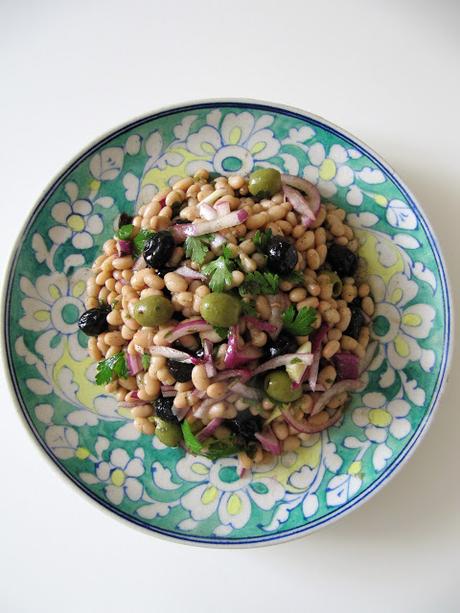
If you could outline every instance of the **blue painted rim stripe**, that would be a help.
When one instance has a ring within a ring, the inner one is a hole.
[[[445,329],[442,360],[430,407],[419,426],[400,454],[372,484],[342,507],[332,511],[319,519],[299,527],[277,533],[245,538],[227,538],[190,536],[150,525],[113,507],[97,496],[92,491],[79,481],[62,465],[45,444],[31,420],[22,397],[12,362],[10,341],[8,331],[12,283],[19,253],[17,248],[12,261],[11,272],[6,286],[3,329],[8,368],[15,393],[23,414],[31,430],[41,447],[57,467],[80,489],[96,502],[118,516],[147,530],[187,542],[211,545],[239,545],[276,542],[297,535],[304,534],[338,517],[354,508],[392,475],[406,457],[414,448],[430,420],[442,389],[450,352],[451,312],[448,286],[445,269],[438,245],[433,232],[412,197],[387,166],[351,137],[315,118],[290,110],[260,103],[232,102],[216,102],[199,103],[170,109],[149,115],[133,121],[110,133],[95,143],[73,162],[58,176],[35,206],[26,224],[25,233],[29,231],[37,216],[50,196],[72,171],[96,150],[113,139],[134,128],[154,120],[181,113],[207,108],[247,108],[270,112],[276,115],[285,115],[316,126],[344,140],[374,162],[404,195],[425,232],[435,257],[441,279],[443,300]]]

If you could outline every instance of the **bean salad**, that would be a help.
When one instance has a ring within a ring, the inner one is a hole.
[[[81,315],[78,326],[88,337],[89,355],[97,362],[96,383],[115,395],[122,408],[132,416],[136,428],[147,436],[155,435],[165,446],[181,446],[190,452],[214,459],[238,454],[241,472],[282,453],[294,450],[313,435],[340,422],[351,392],[361,386],[360,376],[372,358],[373,343],[369,343],[369,326],[375,307],[358,252],[358,240],[346,219],[345,211],[328,202],[322,202],[317,188],[306,180],[263,167],[248,176],[212,176],[203,169],[155,195],[133,215],[121,214],[114,237],[103,244],[103,253],[96,258],[87,285],[86,312]]]

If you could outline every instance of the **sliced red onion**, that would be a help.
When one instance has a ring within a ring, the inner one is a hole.
[[[166,336],[167,341],[171,344],[183,336],[194,333],[204,331],[211,330],[212,326],[203,319],[193,319],[189,320],[185,320],[181,322],[170,332]]]
[[[185,233],[185,226],[188,225],[192,225],[190,224],[175,224],[169,228],[173,235],[174,239],[177,243],[180,243],[185,241],[187,235]]]
[[[360,373],[359,370],[359,358],[354,354],[347,352],[338,352],[333,356],[332,360],[334,364],[337,374],[338,380],[354,379],[358,379]]]
[[[142,402],[138,400],[134,401],[128,401],[124,400],[126,401],[118,402],[118,406],[122,408],[133,408],[139,406],[150,406],[150,404],[145,402]]]
[[[176,269],[175,272],[185,278],[188,278],[198,280],[206,281],[207,277],[201,273],[197,271],[196,271],[189,267],[184,265]]]
[[[281,178],[283,184],[299,190],[308,196],[308,206],[315,216],[316,216],[320,208],[321,203],[320,194],[316,186],[310,182],[300,177],[282,173]]]
[[[208,220],[212,220],[216,218],[218,213],[217,210],[208,204],[202,201],[199,205],[199,210],[200,216],[204,219]]]
[[[214,250],[215,249],[221,246],[227,242],[227,239],[223,236],[222,235],[217,233],[211,242],[211,246]]]
[[[305,422],[304,420],[300,421],[294,418],[288,409],[282,410],[282,414],[286,422],[296,430],[303,433],[310,434],[314,434],[322,431],[330,427],[336,423],[340,418],[342,414],[341,409],[337,409],[335,413],[324,423],[320,425],[309,424],[307,419]]]
[[[213,204],[222,197],[226,195],[227,195],[227,193],[226,189],[217,189],[210,194],[201,201],[200,204]]]
[[[330,327],[327,324],[323,323],[312,338],[312,343],[313,361],[308,371],[309,372],[304,373],[303,381],[308,375],[308,382],[309,386],[312,391],[316,390],[317,379],[319,370],[319,365],[321,357],[321,350],[323,341]]]
[[[131,406],[136,403],[139,403],[138,390],[131,390],[125,397],[125,403],[129,403]]]
[[[240,460],[238,460],[237,473],[237,474],[240,479],[243,478],[246,471],[246,469],[243,465]]]
[[[261,432],[256,433],[255,436],[260,443],[263,449],[274,455],[280,455],[282,451],[281,444],[274,434],[270,426],[268,426]]]
[[[204,339],[203,342],[204,353],[205,363],[205,369],[207,377],[210,378],[214,377],[216,374],[216,370],[214,365],[212,353],[213,347],[213,343],[208,339]]]
[[[170,359],[187,363],[192,363],[190,355],[187,353],[170,347],[160,346],[152,346],[149,351],[151,356],[161,356]]]
[[[228,338],[228,344],[226,353],[224,357],[224,364],[226,368],[233,369],[246,362],[260,358],[262,354],[262,352],[254,347],[246,347],[242,349],[239,349],[239,341],[238,326],[231,326]]]
[[[231,378],[238,378],[242,380],[246,380],[252,377],[252,371],[248,369],[233,369],[221,371],[216,375],[215,380],[218,381],[225,380]]]
[[[297,190],[287,185],[283,185],[283,192],[286,198],[296,212],[301,215],[303,225],[307,228],[316,220],[316,218],[307,201],[303,195]]]
[[[144,369],[141,362],[141,358],[138,353],[134,354],[134,355],[127,352],[126,355],[126,359],[128,371],[129,375],[135,375]]]
[[[288,364],[294,359],[297,359],[307,365],[311,364],[313,360],[313,354],[309,353],[289,353],[271,359],[257,367],[253,372],[252,370],[252,377],[260,373],[268,370],[272,370]]]
[[[359,375],[360,375],[367,370],[374,358],[378,347],[378,341],[370,342],[367,348],[365,354],[361,361],[359,365]]]
[[[263,398],[263,394],[261,390],[245,385],[241,382],[230,383],[229,389],[233,392],[240,395],[241,397],[253,400],[260,400]]]
[[[171,397],[175,397],[177,394],[177,390],[169,390],[162,392],[162,396],[166,398]]]
[[[133,250],[133,245],[131,241],[129,240],[125,240],[119,239],[117,242],[117,249],[119,257],[132,254]]]
[[[190,392],[192,396],[197,398],[202,399],[206,398],[206,391],[204,390],[199,390],[195,388]]]
[[[267,322],[251,316],[244,316],[244,320],[249,324],[260,330],[267,332],[271,334],[275,333],[277,330],[277,326],[274,325]]]
[[[174,391],[175,389],[174,385],[161,385],[161,387],[160,388],[162,393],[166,391]]]
[[[217,213],[218,216],[224,216],[230,214],[231,211],[229,202],[225,201],[226,202],[221,202],[215,205],[214,208]]]
[[[133,267],[133,271],[137,271],[143,269],[147,267],[147,265],[143,257],[144,256],[140,256],[134,263]]]
[[[230,214],[208,221],[197,224],[178,224],[171,227],[175,237],[179,237],[182,236],[182,240],[189,236],[195,237],[215,232],[244,223],[248,219],[248,214],[246,210],[241,209],[231,212]]]
[[[204,399],[198,406],[193,407],[193,413],[195,416],[200,418],[204,416],[206,412],[210,407],[218,402],[222,402],[231,395],[229,391],[223,396],[219,399],[209,398]]]
[[[223,420],[222,418],[213,418],[208,425],[195,436],[201,442],[213,435],[217,428],[222,424]]]
[[[326,406],[330,400],[340,393],[347,391],[352,391],[358,389],[362,385],[361,381],[352,379],[346,379],[332,385],[328,390],[319,396],[311,412],[311,416],[315,415],[322,411]]]
[[[172,413],[176,416],[179,421],[182,421],[186,416],[190,410],[190,407],[180,408],[177,407],[173,404],[171,408]]]

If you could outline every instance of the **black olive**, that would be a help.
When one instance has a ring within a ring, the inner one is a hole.
[[[168,368],[170,373],[174,378],[178,382],[182,383],[187,382],[191,380],[191,375],[194,365],[170,359],[168,362]]]
[[[168,422],[178,423],[177,417],[173,414],[172,409],[174,399],[169,397],[160,397],[155,400],[153,404],[156,416]]]
[[[226,420],[224,424],[239,437],[240,437],[245,441],[251,441],[255,440],[255,434],[261,431],[263,426],[263,418],[259,415],[252,415],[250,411],[246,409],[246,411],[239,412],[235,418],[231,420]]]
[[[109,326],[106,318],[111,309],[107,305],[90,309],[84,312],[80,317],[78,321],[78,326],[82,332],[83,332],[88,336],[96,336],[108,330]]]
[[[334,244],[329,246],[327,253],[326,260],[333,270],[341,277],[346,277],[353,276],[357,269],[358,259],[356,255],[346,247],[336,244]]]
[[[143,252],[144,259],[149,267],[157,269],[163,268],[172,255],[175,245],[174,239],[172,235],[169,231],[159,231],[146,241]]]
[[[365,318],[363,313],[360,307],[353,303],[348,305],[351,311],[351,319],[349,325],[345,331],[344,334],[353,338],[356,340],[358,339],[360,331],[365,322]]]
[[[165,275],[170,272],[174,272],[176,269],[172,267],[164,267],[157,269],[156,273],[159,277],[164,278]]]
[[[120,216],[118,220],[118,228],[119,230],[122,226],[132,224],[133,218],[133,217],[128,214],[123,212]]]
[[[298,345],[296,340],[294,336],[287,332],[282,330],[276,339],[269,339],[264,348],[267,358],[274,358],[281,355],[288,353],[294,353],[298,350]]]
[[[287,238],[280,236],[274,236],[269,239],[266,246],[267,262],[267,266],[270,271],[283,276],[288,275],[294,270],[298,260],[298,255],[295,247]]]

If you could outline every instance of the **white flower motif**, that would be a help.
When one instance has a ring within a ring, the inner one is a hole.
[[[220,111],[213,111],[207,115],[208,124],[204,126],[196,133],[189,136],[186,141],[186,148],[201,159],[190,163],[187,168],[188,173],[193,173],[199,168],[205,168],[210,171],[214,171],[227,175],[237,172],[241,174],[250,173],[255,165],[266,166],[268,159],[276,155],[280,148],[280,144],[268,127],[273,123],[274,119],[271,115],[263,115],[256,120],[252,114],[246,111],[239,113],[229,113],[221,121],[222,115]]]
[[[317,185],[320,192],[326,198],[333,196],[337,191],[337,186],[346,187],[351,186],[354,181],[354,172],[347,164],[349,158],[349,154],[345,148],[338,144],[332,145],[327,155],[324,145],[318,142],[308,148],[308,154],[311,164],[305,167],[303,172],[304,178]]]
[[[50,238],[54,244],[59,245],[65,243],[67,240],[72,239],[72,245],[77,249],[87,249],[93,246],[94,243],[92,235],[96,235],[101,233],[103,229],[103,224],[101,215],[97,214],[92,214],[93,206],[89,199],[78,199],[78,188],[76,184],[72,182],[68,182],[65,186],[65,190],[69,198],[70,202],[61,201],[55,204],[51,210],[51,216],[61,225],[56,225],[51,228],[48,233]]]
[[[176,468],[177,474],[186,481],[198,484],[181,497],[181,505],[190,512],[190,516],[181,527],[191,529],[195,527],[199,521],[207,520],[216,511],[221,524],[213,532],[218,536],[228,535],[232,530],[244,527],[249,520],[251,513],[251,500],[261,509],[270,510],[284,496],[284,489],[280,483],[271,477],[258,477],[257,473],[253,474],[248,474],[238,477],[237,471],[238,461],[233,458],[225,458],[215,462],[203,457],[195,457],[188,454],[177,463]]]
[[[80,346],[78,339],[78,319],[85,309],[82,298],[85,291],[85,278],[88,271],[81,269],[69,278],[63,273],[53,273],[48,276],[41,276],[33,283],[24,275],[20,280],[20,288],[25,296],[21,302],[24,313],[23,317],[19,320],[19,325],[24,329],[42,333],[38,338],[35,345],[36,351],[42,355],[46,363],[55,363],[62,355],[67,341],[69,345],[69,350],[73,358],[80,360],[86,356],[86,350]]]
[[[386,356],[388,363],[388,371],[382,376],[381,384],[387,388],[395,379],[395,371],[401,371],[406,367],[409,361],[418,361],[425,371],[429,372],[434,365],[435,355],[434,350],[422,348],[417,341],[427,338],[433,326],[435,311],[433,307],[427,304],[408,304],[417,296],[418,286],[403,273],[397,273],[390,280],[386,287],[382,278],[376,275],[370,275],[369,280],[373,297],[376,304],[372,327],[372,335],[379,343],[380,357],[373,362],[370,369],[374,370],[379,367]]]
[[[352,419],[355,424],[364,429],[364,433],[370,442],[376,444],[373,448],[373,463],[376,470],[382,470],[393,453],[386,443],[389,435],[399,440],[404,438],[411,432],[411,424],[407,417],[410,411],[410,404],[402,398],[397,397],[388,402],[385,396],[379,392],[372,392],[364,395],[362,400],[365,406],[359,407],[353,410]]]
[[[106,484],[104,488],[105,493],[109,501],[118,506],[122,503],[125,496],[130,500],[137,501],[142,497],[144,489],[142,484],[138,478],[142,476],[145,472],[143,460],[144,454],[143,450],[139,448],[134,453],[134,457],[130,458],[127,452],[121,448],[116,448],[111,453],[109,462],[105,461],[97,462],[95,474],[96,482],[93,474],[91,479],[84,477],[85,473],[80,476],[88,482],[94,483],[98,482]]]
[[[388,402],[383,394],[379,392],[372,392],[363,395],[363,402],[365,406],[357,408],[353,411],[352,418],[355,424],[359,426],[365,428],[366,437],[372,442],[377,443],[382,443],[386,441],[389,434],[398,439],[402,439],[410,432],[411,428],[410,422],[406,418],[410,410],[410,404],[406,401],[400,398],[396,398]]]

